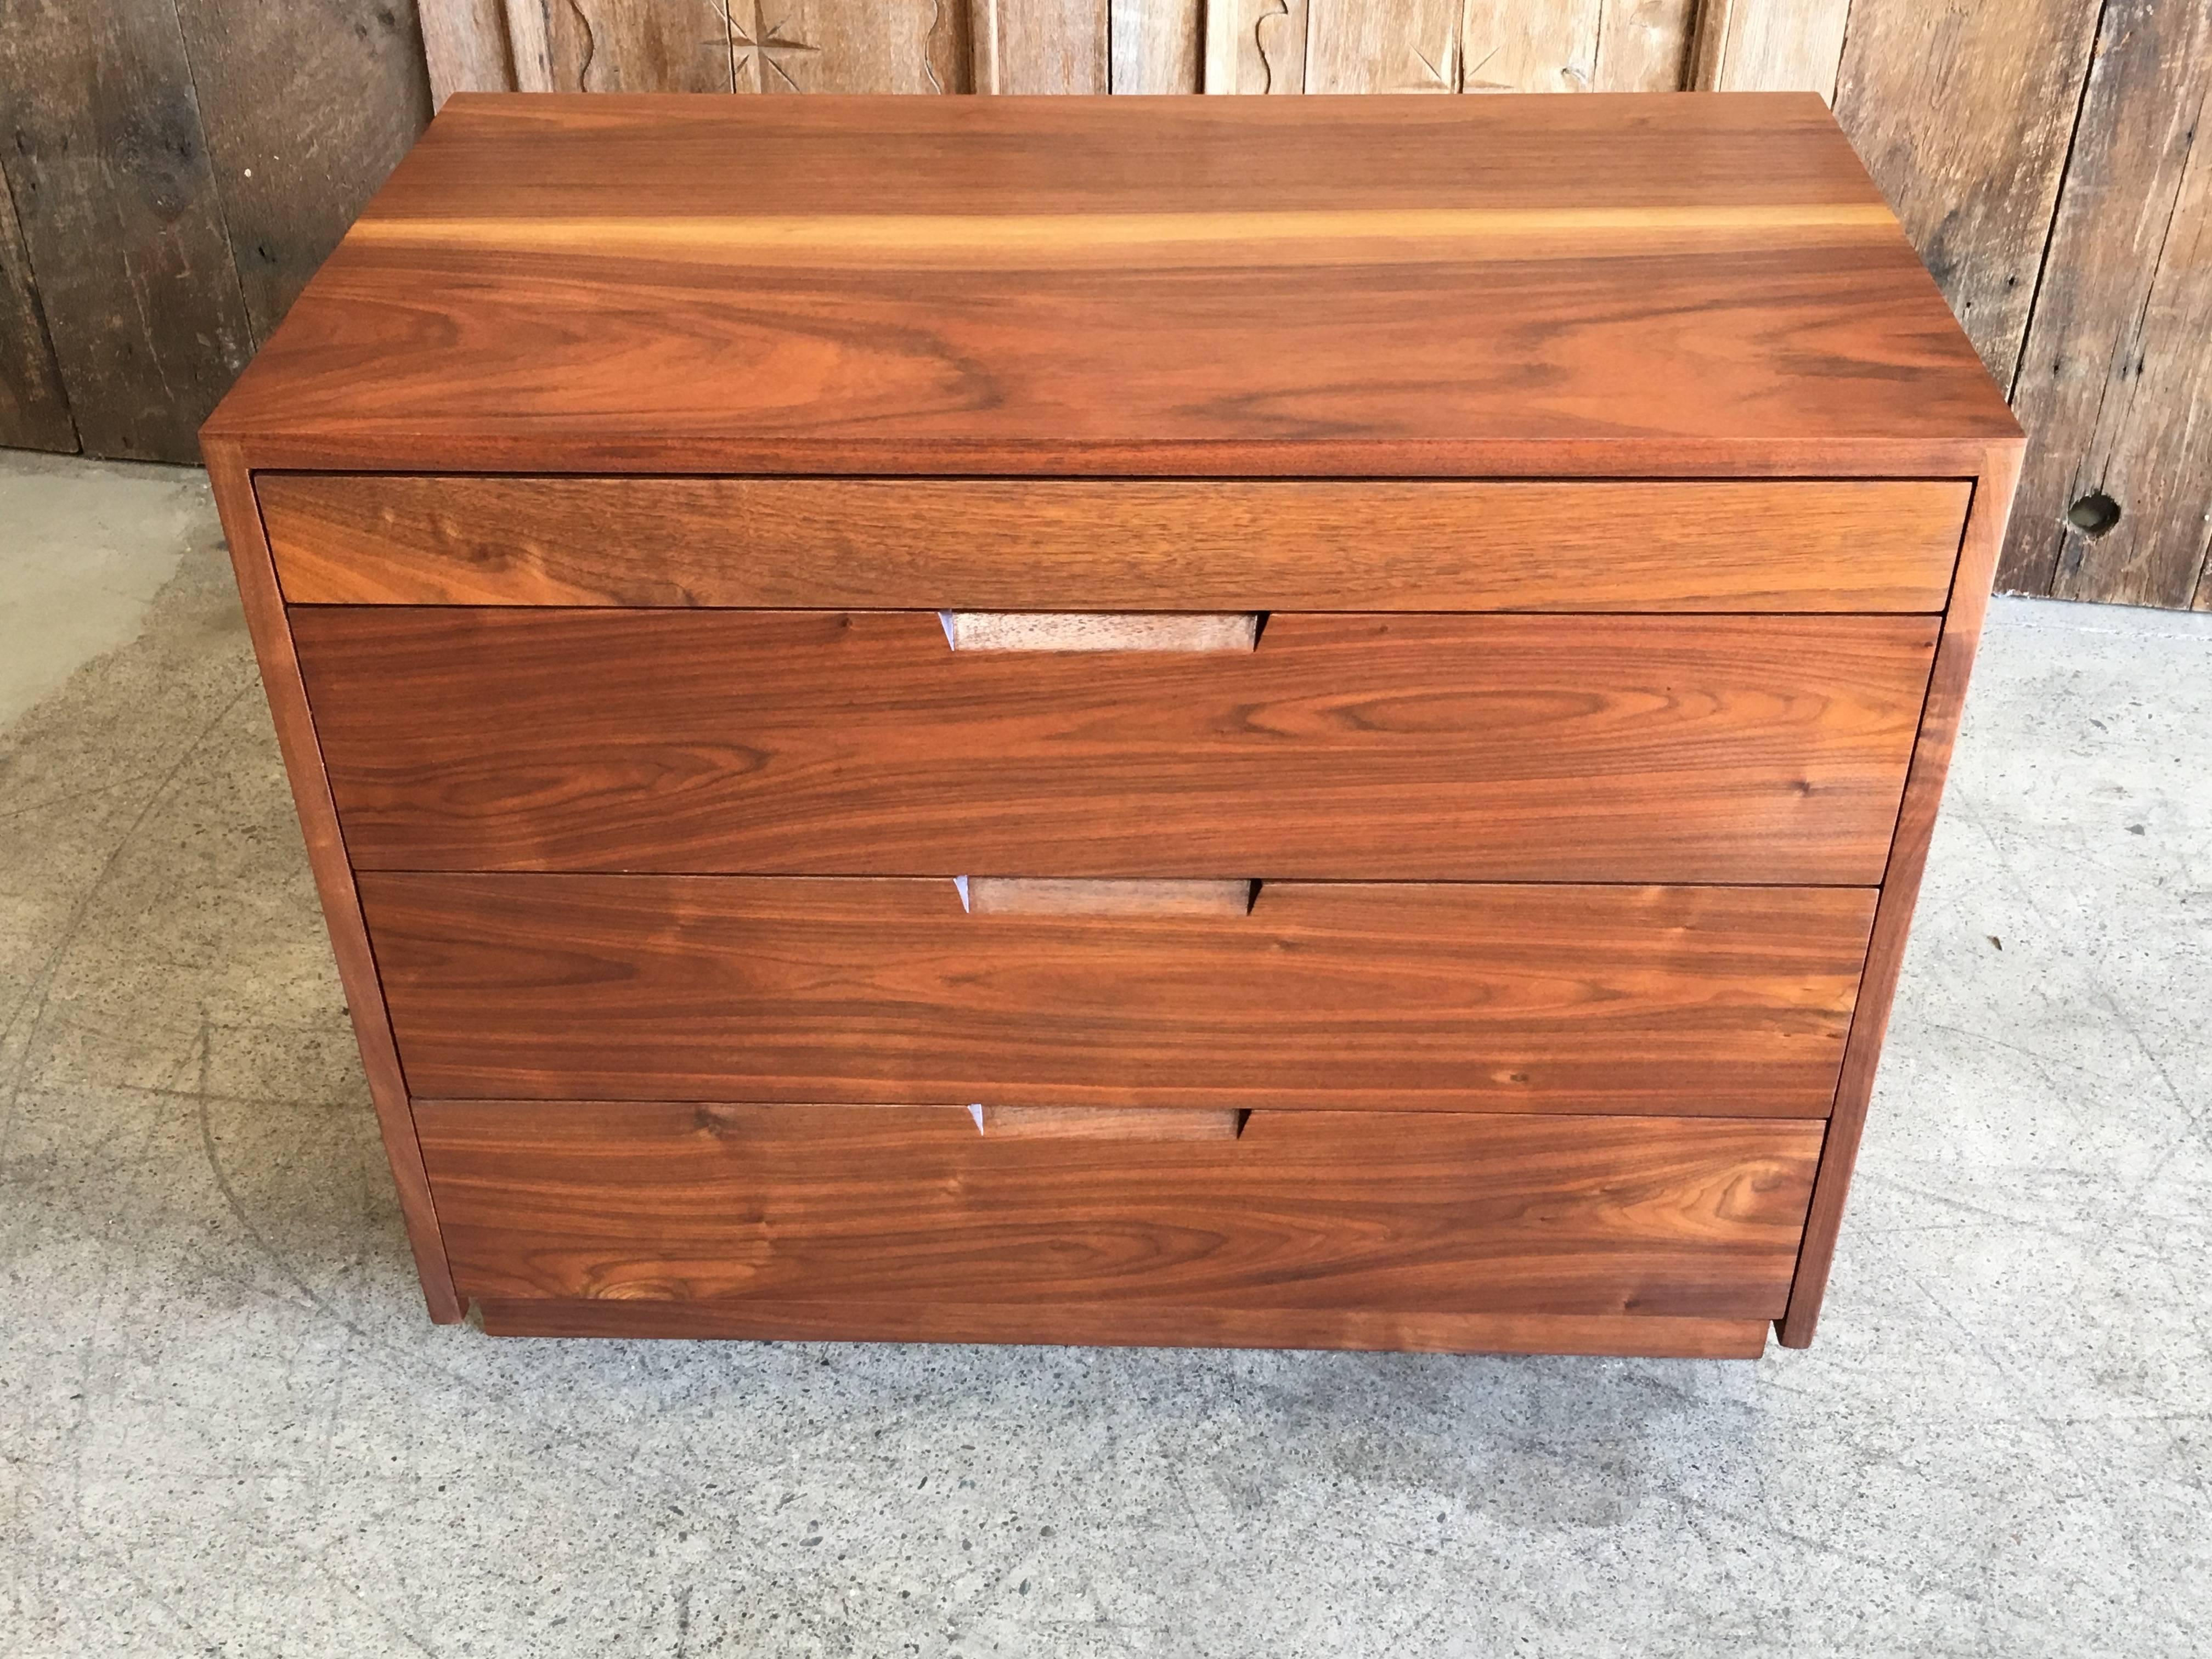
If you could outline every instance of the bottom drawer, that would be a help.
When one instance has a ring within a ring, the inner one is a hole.
[[[422,1144],[457,1287],[484,1303],[492,1330],[908,1339],[1408,1347],[1529,1347],[1623,1352],[1756,1352],[1757,1325],[1784,1312],[1824,1127],[1820,1121],[1254,1110],[1232,1138],[1131,1139],[1083,1132],[988,1133],[961,1108],[435,1101],[416,1103]]]

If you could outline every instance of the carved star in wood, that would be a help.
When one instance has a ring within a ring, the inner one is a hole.
[[[787,19],[769,22],[765,16],[763,0],[754,0],[749,21],[741,20],[726,2],[720,6],[728,25],[733,82],[738,91],[765,92],[774,89],[771,75],[793,93],[802,89],[781,61],[787,57],[817,54],[820,48],[783,34]]]

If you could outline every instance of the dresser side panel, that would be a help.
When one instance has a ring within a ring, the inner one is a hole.
[[[204,451],[279,744],[425,1299],[433,1321],[453,1324],[461,1318],[377,969],[373,957],[254,493],[252,476],[238,445],[210,436]]]
[[[1978,481],[1881,894],[1788,1311],[1778,1325],[1784,1346],[1807,1347],[1815,1332],[1910,929],[2021,461],[2021,445],[1991,446]]]

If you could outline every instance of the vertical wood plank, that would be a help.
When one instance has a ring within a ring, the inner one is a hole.
[[[177,0],[178,16],[195,76],[209,152],[254,339],[264,339],[373,193],[419,135],[430,113],[422,39],[409,10],[377,0],[329,0],[313,6],[270,8],[258,0]]]
[[[1109,0],[1109,16],[1110,90],[1116,94],[1193,94],[1201,89],[1200,51],[1201,23],[1200,0]]]
[[[2094,34],[2097,9],[2079,0],[2015,0],[2002,7],[1936,8],[1920,0],[1856,0],[1835,100],[1837,115],[1994,375],[2009,388],[2017,365]]]
[[[458,91],[500,91],[518,89],[501,0],[418,0],[418,17],[433,110]]]
[[[1383,5],[1368,0],[1308,0],[1304,89],[1310,93],[1457,92],[1468,76],[1462,36],[1462,0],[1393,0]],[[1468,0],[1473,9],[1494,9],[1503,17],[1528,9],[1499,0]],[[1498,52],[1520,35],[1518,28],[1507,28],[1486,51]],[[1541,59],[1548,54],[1516,49],[1516,55]],[[1553,9],[1546,5],[1537,15],[1548,16]]]
[[[1542,5],[1517,4],[1515,0],[1469,0],[1465,8],[1460,89],[1468,92],[1543,92],[1592,90],[1595,83],[1601,22],[1601,0],[1547,0]]]
[[[1832,103],[1851,0],[1704,0],[1698,20],[1694,85],[1700,89],[1729,91],[1812,90]]]
[[[541,92],[555,90],[547,6],[562,0],[504,0],[505,29],[513,90],[529,92]]]
[[[69,453],[77,449],[76,437],[15,210],[4,175],[0,173],[0,446]]]
[[[1108,0],[977,0],[986,16],[975,29],[976,90],[1005,94],[1091,94],[1109,91],[1110,76]]]
[[[1207,0],[1202,46],[1205,55],[1204,88],[1207,94],[1297,94],[1305,91],[1308,35],[1308,0]]]
[[[1595,89],[1610,92],[1650,92],[1681,90],[1688,82],[1690,45],[1696,9],[1695,0],[1602,0],[1598,9]]]
[[[0,33],[0,82],[9,89],[10,140],[0,151],[57,362],[84,450],[98,455],[173,461],[198,459],[197,428],[250,355],[251,331],[220,209],[183,40],[171,0],[118,0],[98,5],[20,0]]]
[[[764,44],[769,61],[779,60],[781,9],[772,14],[754,0],[562,0],[546,8],[548,60],[554,88],[561,91],[731,92],[740,61],[757,58]]]
[[[2150,0],[2112,0],[2106,5],[2014,392],[2015,406],[2034,440],[1999,585],[2069,598],[2176,607],[2191,605],[2202,590],[2212,493],[2212,153],[2204,123],[2212,111],[2212,9]],[[2101,532],[2069,523],[2069,508],[2095,495],[2118,505],[2119,520]]]

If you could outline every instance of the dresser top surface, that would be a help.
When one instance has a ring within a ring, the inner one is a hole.
[[[1971,472],[1986,446],[2019,441],[2014,421],[1830,114],[1809,94],[1297,99],[689,97],[459,95],[376,197],[207,426],[253,465],[576,471],[1486,476]]]

